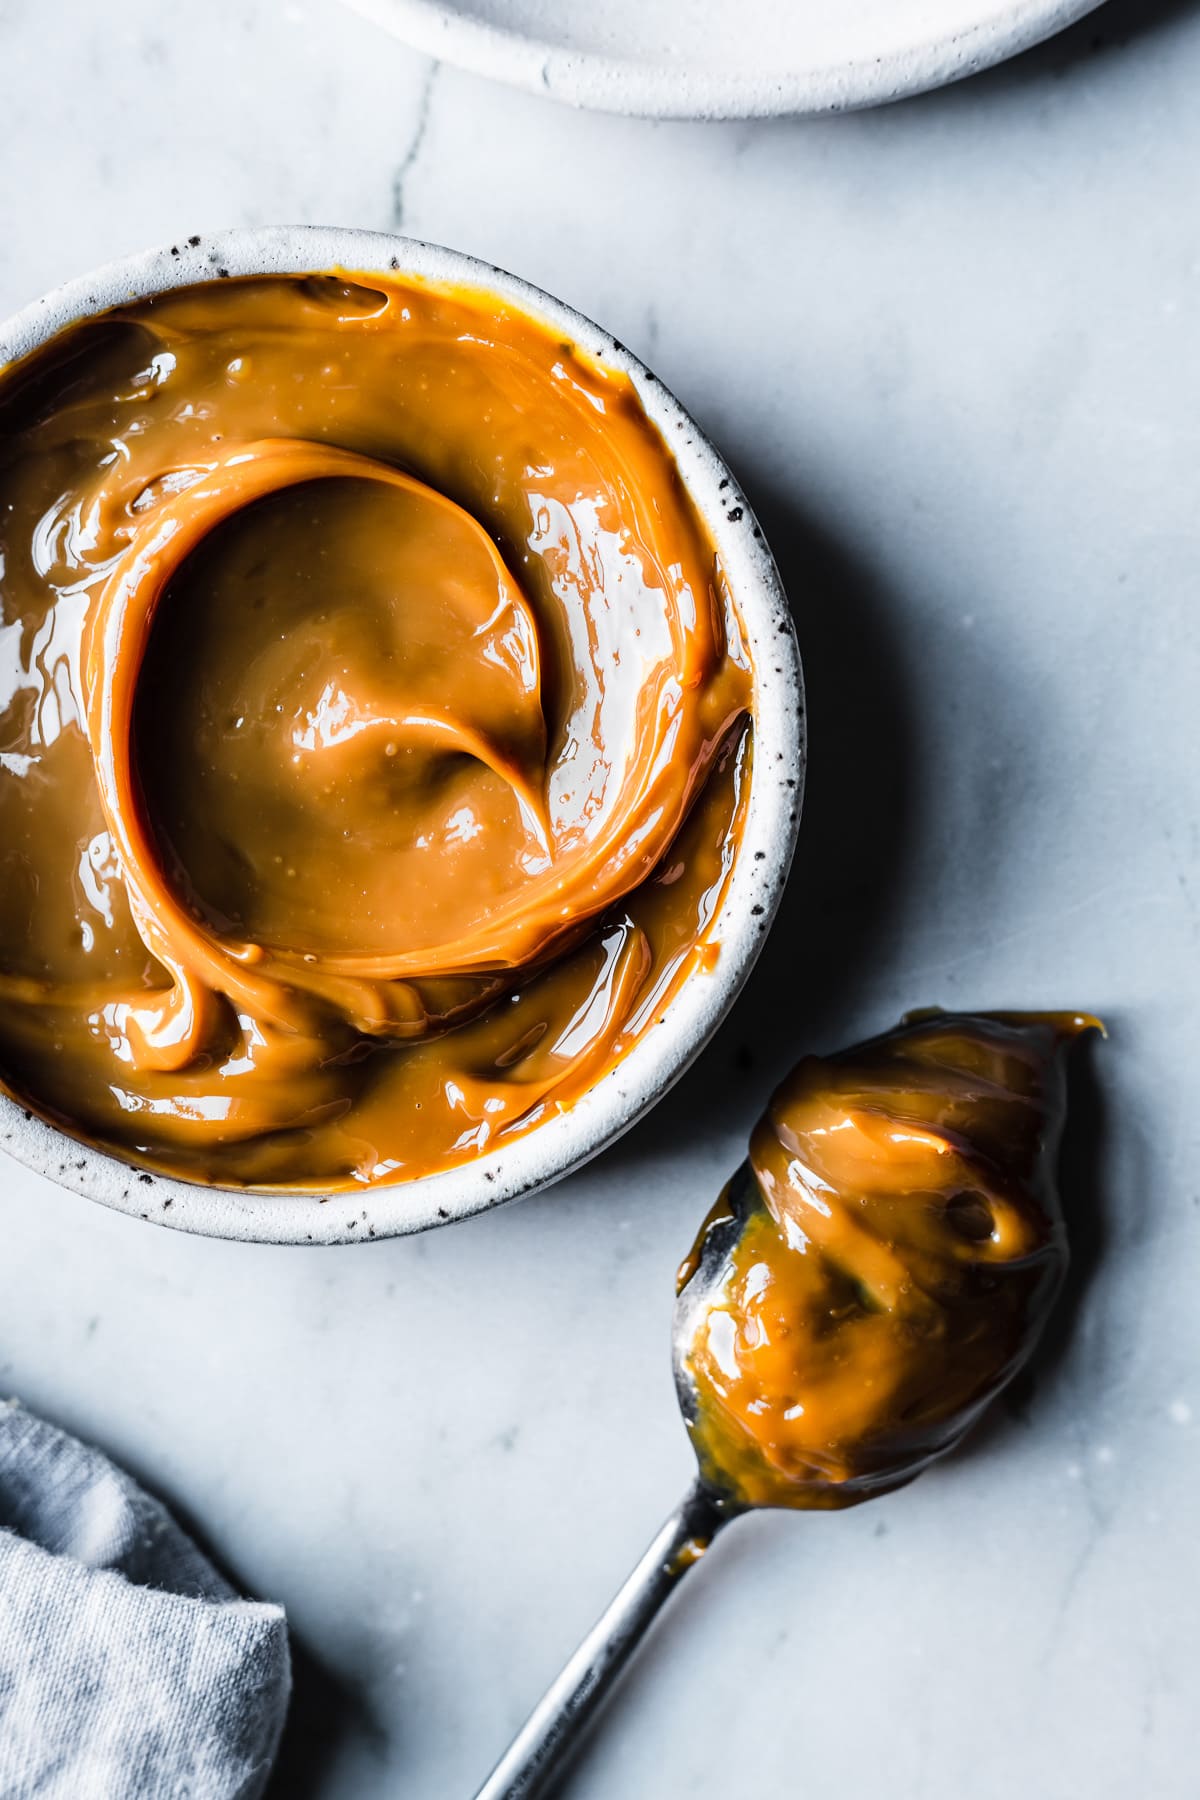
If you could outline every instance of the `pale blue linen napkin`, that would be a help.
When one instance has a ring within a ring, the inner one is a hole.
[[[283,1609],[240,1599],[158,1502],[101,1454],[10,1402],[0,1404],[0,1795],[10,1800],[247,1800],[260,1794],[270,1772],[287,1708],[291,1674]]]

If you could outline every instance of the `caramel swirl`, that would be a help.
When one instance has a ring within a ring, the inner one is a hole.
[[[150,1165],[218,1183],[321,1188],[402,1178],[460,1160],[572,1101],[618,1060],[711,946],[706,931],[734,853],[748,767],[750,673],[732,600],[672,461],[629,383],[500,301],[388,277],[224,281],[130,305],[67,334],[0,378],[0,1065],[6,1085],[57,1122]]]
[[[1070,1014],[919,1015],[893,1033],[829,1059],[805,1058],[782,1084],[752,1135],[749,1166],[718,1202],[681,1274],[681,1300],[691,1324],[686,1361],[692,1434],[708,1478],[751,1504],[819,1508],[849,1505],[907,1481],[957,1441],[1032,1352],[1067,1267],[1067,1243],[1053,1175],[1066,1106],[1062,1049],[1097,1020]],[[721,1264],[715,1283],[689,1302],[688,1286],[714,1254]]]

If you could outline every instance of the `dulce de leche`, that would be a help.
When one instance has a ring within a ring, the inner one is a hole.
[[[390,275],[230,279],[141,300],[73,328],[0,376],[0,1080],[10,1093],[64,1129],[145,1166],[209,1183],[318,1191],[403,1180],[471,1158],[573,1104],[652,1028],[681,984],[715,955],[711,925],[736,853],[750,776],[752,673],[734,601],[672,458],[629,381],[500,299]]]
[[[1075,1036],[1100,1024],[1087,1014],[915,1015],[892,1033],[829,1058],[806,1057],[780,1087],[752,1135],[749,1162],[718,1201],[680,1273],[681,1309],[687,1328],[685,1409],[702,1468],[711,1486],[748,1504],[816,1509],[846,1506],[899,1486],[953,1447],[1031,1354],[1067,1270],[1067,1240],[1054,1174],[1066,1109],[1065,1051]]]

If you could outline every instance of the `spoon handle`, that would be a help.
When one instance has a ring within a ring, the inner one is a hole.
[[[702,1555],[728,1516],[697,1483],[673,1512],[620,1590],[540,1701],[478,1793],[475,1800],[535,1800],[563,1770],[592,1719],[657,1614],[686,1572]]]

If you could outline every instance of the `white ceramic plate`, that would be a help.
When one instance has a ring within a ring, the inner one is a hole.
[[[667,117],[728,117],[826,113],[872,106],[959,79],[1032,46],[1094,9],[1101,0],[347,0],[348,4],[429,55],[575,104],[619,112]]]

